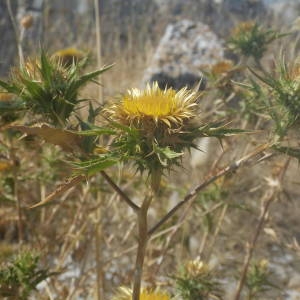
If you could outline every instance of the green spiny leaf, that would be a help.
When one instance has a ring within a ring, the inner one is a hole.
[[[276,146],[273,146],[274,149],[279,152],[287,155],[293,157],[297,158],[300,163],[300,149],[298,148],[282,146],[274,145]]]
[[[105,156],[102,157],[82,162],[73,162],[72,164],[74,167],[76,175],[77,174],[83,174],[92,175],[103,170],[116,164],[119,160],[116,158]]]

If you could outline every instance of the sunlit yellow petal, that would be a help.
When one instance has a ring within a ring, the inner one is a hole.
[[[151,85],[148,84],[144,90],[135,89],[128,90],[119,103],[112,106],[106,110],[112,119],[126,124],[130,124],[134,121],[142,126],[152,120],[156,125],[161,122],[165,124],[167,127],[178,126],[178,124],[182,124],[185,120],[195,117],[197,108],[197,100],[199,96],[197,92],[184,88],[178,91],[171,88],[167,89],[160,89],[157,82],[156,82]]]
[[[167,293],[159,291],[155,291],[143,289],[141,292],[140,296],[140,300],[171,300],[170,296]],[[116,296],[112,299],[115,300],[131,300],[132,296],[132,290],[128,288],[124,287],[120,287],[118,292]]]

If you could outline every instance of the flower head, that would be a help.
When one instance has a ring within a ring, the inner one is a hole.
[[[293,80],[298,83],[300,82],[300,64],[298,63],[296,64],[295,65],[293,68],[292,67],[290,73],[288,74],[290,79]]]
[[[185,270],[189,277],[195,278],[201,276],[206,276],[210,271],[209,266],[199,259],[194,259],[196,260],[191,260],[186,263],[185,266]]]
[[[197,105],[198,94],[194,91],[190,91],[185,88],[182,89],[177,92],[171,88],[163,90],[159,88],[157,81],[151,85],[149,83],[144,91],[134,88],[128,91],[123,97],[120,103],[113,106],[108,110],[111,114],[112,119],[122,122],[125,125],[135,124],[141,127],[149,122],[156,126],[158,126],[163,123],[170,128],[176,127],[183,124],[185,121],[194,117]]]
[[[118,127],[125,128],[115,140],[115,144],[122,152],[122,156],[135,160],[139,170],[142,171],[147,170],[151,175],[153,188],[158,186],[163,169],[170,169],[171,165],[178,164],[183,154],[183,150],[194,146],[192,141],[196,138],[192,132],[195,127],[191,121],[197,116],[199,94],[195,91],[184,88],[178,91],[171,89],[172,88],[161,90],[156,82],[151,85],[147,85],[146,90],[131,89],[121,98],[120,102],[113,105],[105,110],[108,119],[114,123],[119,124]]]
[[[26,61],[20,68],[14,68],[8,81],[6,82],[0,80],[0,86],[6,91],[12,93],[22,100],[26,108],[38,116],[42,116],[47,121],[56,126],[65,126],[72,114],[76,112],[79,103],[82,103],[83,99],[79,99],[79,89],[89,82],[94,80],[98,76],[110,67],[104,67],[103,69],[92,72],[86,74],[82,74],[83,64],[79,63],[68,66],[64,65],[61,61],[47,55],[43,50],[39,58]]]
[[[221,292],[219,284],[214,275],[210,267],[205,263],[198,258],[187,262],[179,272],[177,276],[175,277],[176,287],[179,293],[183,299],[196,300],[215,298],[219,298]]]
[[[81,60],[86,56],[83,52],[75,48],[69,47],[71,48],[66,48],[56,51],[53,55],[53,57],[58,59],[64,66],[69,66],[73,64],[73,63],[77,63]]]
[[[242,22],[238,24],[232,29],[231,34],[233,36],[237,36],[243,34],[245,34],[247,32],[251,32],[256,25],[256,23],[255,22],[250,20],[251,21],[248,21]]]
[[[15,97],[15,95],[11,93],[8,93],[0,92],[0,102],[8,102],[14,99]]]
[[[167,293],[159,291],[159,290],[154,291],[152,290],[143,289],[141,292],[140,296],[140,300],[169,300],[171,299],[169,295]],[[119,291],[115,297],[114,296],[113,300],[131,300],[132,296],[132,290],[129,288],[124,287],[120,287],[119,290]]]
[[[177,91],[171,88],[160,89],[157,83],[147,86],[144,90],[134,89],[129,90],[119,101],[105,108],[102,113],[107,122],[105,127],[96,127],[86,135],[104,134],[110,137],[108,146],[109,150],[95,154],[96,157],[86,162],[76,164],[78,171],[92,174],[120,161],[127,163],[131,161],[140,173],[147,172],[154,192],[159,190],[161,176],[165,171],[173,170],[173,166],[181,166],[185,150],[190,150],[197,147],[195,140],[202,137],[214,137],[221,138],[229,134],[235,134],[241,130],[223,128],[220,122],[205,122],[199,118],[198,101],[200,94],[194,90],[184,88]]]

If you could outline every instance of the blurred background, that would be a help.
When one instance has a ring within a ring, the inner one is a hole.
[[[276,0],[160,0],[99,0],[99,10],[101,29],[101,48],[102,64],[116,63],[116,67],[107,75],[105,88],[109,94],[122,90],[133,84],[139,85],[146,69],[152,62],[153,57],[168,25],[183,20],[202,23],[209,26],[209,30],[215,33],[220,43],[225,40],[233,26],[242,21],[252,20],[263,21],[266,26],[273,24],[278,28],[289,28],[299,15],[299,0],[286,1]],[[97,56],[95,10],[95,0],[55,0],[51,1],[43,0],[1,0],[0,5],[0,34],[1,38],[0,53],[0,77],[8,74],[10,66],[17,63],[17,48],[15,31],[20,29],[23,47],[26,56],[34,56],[39,50],[41,46],[50,53],[66,48],[74,47],[92,54],[95,60]],[[25,31],[20,22],[23,17],[33,16],[32,23]],[[10,3],[10,13],[6,3]],[[11,16],[15,18],[14,27]],[[176,44],[181,45],[178,38]],[[115,88],[115,83],[119,84]]]

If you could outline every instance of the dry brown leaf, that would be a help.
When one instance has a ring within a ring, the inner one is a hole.
[[[58,186],[55,191],[48,195],[45,199],[30,207],[30,208],[34,208],[42,206],[48,203],[53,199],[58,196],[62,194],[71,188],[75,186],[86,178],[85,176],[81,175],[79,175]]]
[[[278,240],[277,234],[276,234],[275,230],[269,227],[268,228],[264,228],[264,232],[268,235],[272,237],[274,240]]]
[[[0,172],[8,171],[8,170],[12,169],[12,168],[14,164],[12,161],[4,159],[0,159]]]
[[[60,146],[64,151],[69,152],[82,151],[81,147],[82,137],[70,131],[51,127],[45,124],[40,125],[42,126],[36,126],[32,127],[20,125],[13,125],[8,128],[11,128],[17,130],[30,135],[35,135],[40,137],[46,141],[46,142],[51,144]]]

